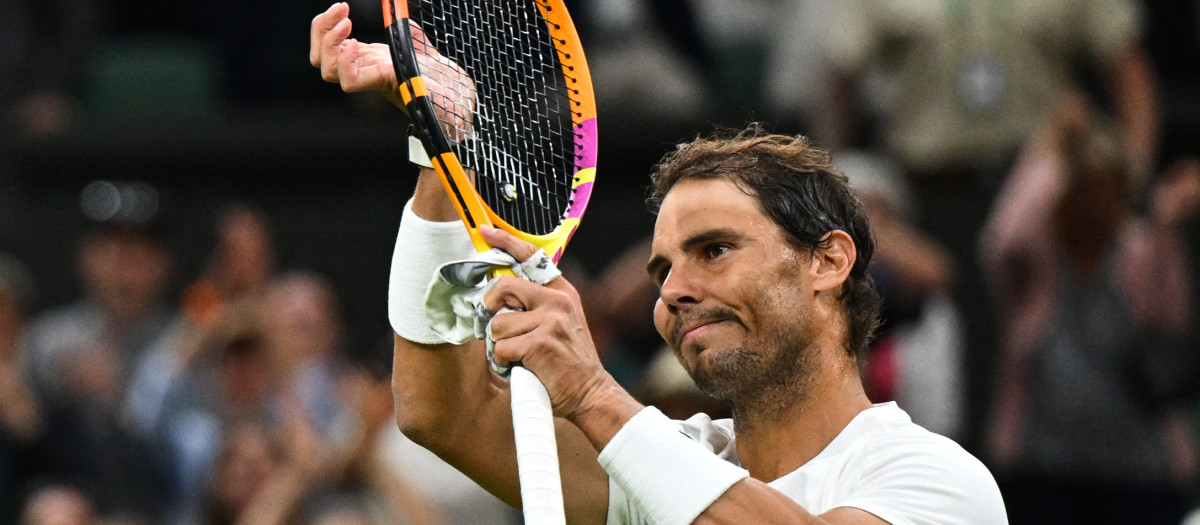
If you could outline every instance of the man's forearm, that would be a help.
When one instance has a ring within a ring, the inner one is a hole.
[[[476,341],[462,345],[453,345],[431,330],[425,317],[425,292],[436,268],[445,263],[472,255],[474,250],[464,229],[441,184],[440,176],[427,167],[421,171],[412,200],[407,205],[397,237],[389,282],[389,319],[395,333],[393,383],[397,423],[410,437],[427,448],[445,447],[456,438],[455,427],[471,420],[467,415],[486,403],[486,391],[480,385],[489,385],[490,378]]]
[[[418,216],[426,220],[438,222],[446,222],[459,221],[460,217],[450,201],[442,184],[441,177],[432,168],[422,168],[414,193],[412,209]]]
[[[500,419],[502,415],[490,411],[507,411],[508,407],[501,386],[494,383],[482,352],[473,345],[429,345],[415,344],[396,335],[393,363],[392,383],[397,424],[404,433],[419,444],[434,451],[451,448],[460,434],[471,435],[480,423],[476,417],[487,412],[489,418]]]

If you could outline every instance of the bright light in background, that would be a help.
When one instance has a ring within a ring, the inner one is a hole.
[[[145,183],[129,183],[100,180],[89,183],[82,192],[80,199],[81,212],[90,219],[99,222],[110,221],[125,224],[139,224],[148,221],[157,213],[159,206],[159,196],[155,189]]]

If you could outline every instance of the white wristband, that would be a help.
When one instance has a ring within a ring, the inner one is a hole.
[[[461,222],[435,222],[422,219],[413,212],[411,199],[404,209],[393,256],[389,283],[388,304],[388,318],[395,333],[412,342],[422,344],[435,344],[447,342],[430,329],[425,316],[425,296],[430,282],[438,268],[445,263],[470,257],[476,253],[470,238]]]
[[[622,427],[600,454],[599,462],[615,482],[644,514],[649,523],[669,525],[688,525],[734,484],[748,476],[748,472],[720,458],[681,431],[680,426],[653,407],[645,407]]]

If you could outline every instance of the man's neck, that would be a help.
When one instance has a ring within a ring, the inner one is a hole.
[[[849,423],[854,417],[872,405],[865,394],[855,363],[838,358],[820,371],[806,390],[795,397],[784,411],[772,410],[768,413],[759,412],[750,407],[735,407],[734,423],[739,461],[752,477],[763,482],[770,482],[795,470],[817,456]]]

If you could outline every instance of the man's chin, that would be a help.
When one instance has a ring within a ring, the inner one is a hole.
[[[712,363],[705,363],[700,359],[697,366],[689,370],[689,374],[699,389],[709,396],[722,401],[731,401],[734,391],[738,386],[738,381],[734,378],[720,372],[712,367]],[[716,352],[710,350],[705,350],[711,354]]]

